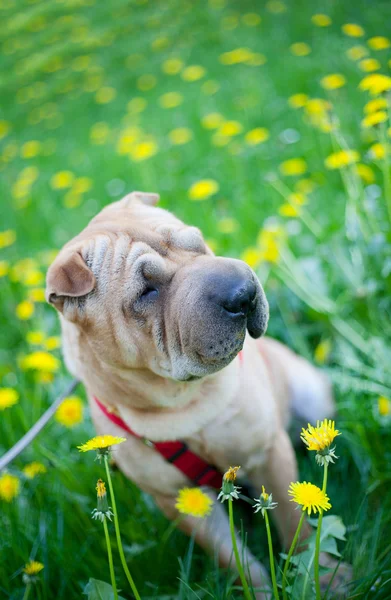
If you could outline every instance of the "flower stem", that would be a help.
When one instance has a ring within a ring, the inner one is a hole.
[[[303,511],[295,533],[294,537],[287,556],[283,571],[282,588],[283,599],[288,600],[287,593],[286,594],[287,575],[291,558],[295,549],[300,533],[305,516],[305,511]]]
[[[107,548],[109,565],[110,571],[111,580],[114,596],[114,600],[118,600],[118,594],[116,585],[114,569],[112,555],[110,539],[107,526],[106,519],[105,517],[103,520],[103,524],[105,535]]]
[[[275,568],[273,552],[272,540],[269,521],[267,509],[266,511],[265,509],[264,514],[267,533],[269,553],[270,567],[272,582],[274,596],[275,600],[279,600],[279,595],[277,586]]]
[[[27,600],[29,596],[31,589],[31,583],[27,583],[25,591],[23,596],[23,600]]]
[[[228,501],[229,519],[230,529],[233,547],[233,549],[237,567],[243,588],[244,597],[248,600],[253,600],[248,585],[241,562],[239,553],[237,545],[236,536],[234,528],[233,511],[233,501],[231,497]]]
[[[323,516],[323,509],[320,509],[317,529],[315,551],[315,561],[314,568],[315,580],[316,596],[316,600],[321,600],[320,578],[319,573],[319,564],[320,548],[321,528]],[[323,493],[326,493],[327,484],[328,464],[329,463],[325,462],[324,467],[323,487],[322,488]]]
[[[104,459],[107,477],[112,505],[114,516],[114,520],[117,543],[122,565],[128,581],[136,600],[141,600],[141,598],[128,568],[125,557],[122,544],[120,533],[118,517],[113,487],[108,463],[108,459],[106,455],[105,455]]]

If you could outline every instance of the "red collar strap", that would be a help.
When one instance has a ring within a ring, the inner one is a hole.
[[[118,416],[109,411],[107,407],[94,397],[95,402],[108,419],[119,427],[135,437],[141,440],[161,454],[165,460],[169,462],[179,469],[185,476],[198,486],[208,486],[216,489],[220,489],[222,484],[222,474],[213,466],[209,464],[196,454],[189,450],[186,444],[180,441],[152,442],[140,436],[130,429],[128,425]]]

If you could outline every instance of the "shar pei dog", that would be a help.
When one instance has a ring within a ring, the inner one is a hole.
[[[135,433],[116,449],[114,460],[125,475],[153,498],[168,518],[175,519],[178,515],[175,505],[179,489],[193,484],[184,473],[142,439],[156,443],[180,440],[193,453],[223,473],[231,465],[241,465],[240,473],[258,495],[263,484],[279,505],[273,512],[283,545],[289,547],[300,516],[287,495],[288,485],[298,477],[294,450],[286,430],[293,413],[310,422],[333,415],[334,406],[329,383],[321,372],[278,342],[262,337],[268,324],[268,304],[262,287],[254,271],[242,261],[214,256],[197,228],[186,225],[166,210],[156,207],[158,195],[134,191],[121,200],[105,207],[81,233],[64,246],[48,270],[46,298],[60,313],[64,357],[68,370],[86,386],[92,418],[99,434],[124,435],[123,422]],[[179,526],[209,552],[217,554],[221,566],[235,568],[228,521],[224,507],[216,502],[211,515],[202,521],[190,516],[179,519]],[[238,544],[244,556],[253,585],[266,587],[268,579],[264,569],[247,548],[243,549],[238,535]]]

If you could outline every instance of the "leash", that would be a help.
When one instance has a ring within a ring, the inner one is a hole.
[[[39,419],[17,443],[0,458],[0,471],[2,470],[18,456],[33,440],[40,432],[48,422],[65,398],[72,394],[72,393],[80,382],[77,380],[73,380],[66,390],[56,399]]]

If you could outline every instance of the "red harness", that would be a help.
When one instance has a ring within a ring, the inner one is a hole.
[[[97,405],[107,418],[116,425],[135,437],[143,441],[149,446],[155,449],[167,461],[172,464],[194,483],[198,486],[208,486],[216,489],[220,489],[222,484],[222,473],[213,466],[205,461],[199,456],[191,451],[185,443],[181,441],[153,442],[148,440],[137,434],[118,416],[109,411],[108,408],[95,397],[94,399]],[[239,355],[240,362],[243,362],[242,351]]]

